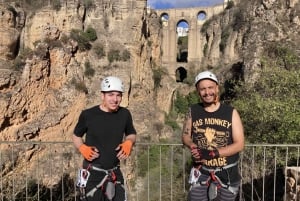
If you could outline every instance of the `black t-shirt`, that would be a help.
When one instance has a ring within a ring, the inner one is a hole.
[[[98,105],[81,112],[79,119],[76,126],[74,130],[74,134],[79,137],[83,137],[86,133],[85,144],[89,146],[94,146],[98,149],[100,153],[100,157],[90,162],[99,166],[105,169],[109,169],[114,167],[118,165],[120,160],[116,157],[117,153],[116,149],[119,144],[123,142],[124,135],[126,136],[130,134],[136,134],[136,131],[133,125],[132,118],[131,114],[127,108],[121,107],[115,112],[105,112],[100,109]]]

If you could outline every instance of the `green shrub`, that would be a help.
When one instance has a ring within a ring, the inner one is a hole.
[[[48,58],[49,54],[48,56],[49,52],[48,49],[46,45],[38,45],[36,49],[34,51],[34,55],[42,59]]]
[[[236,9],[234,12],[234,19],[232,23],[232,27],[234,31],[238,31],[244,27],[246,26],[246,22],[245,18],[244,14],[245,16],[245,11],[241,9]]]
[[[186,96],[184,96],[177,92],[173,107],[172,109],[166,117],[165,120],[165,124],[168,125],[174,129],[172,130],[175,130],[180,129],[179,124],[178,126],[176,119],[177,121],[178,116],[182,116],[186,114],[188,110],[188,109],[191,105],[196,103],[199,102],[199,98],[197,92],[192,92],[190,93]]]
[[[94,46],[94,51],[98,57],[100,59],[104,57],[105,56],[105,52],[104,47],[102,44],[99,44]]]
[[[90,44],[88,39],[85,36],[83,32],[83,31],[76,29],[72,29],[70,34],[70,38],[78,42],[78,46],[79,50],[83,50],[82,51],[91,49],[91,44]]]
[[[203,53],[205,57],[207,55],[208,45],[206,42],[203,49]]]
[[[171,110],[168,115],[165,116],[165,124],[169,126],[174,130],[180,129],[180,128],[176,120],[177,120],[177,116],[178,116],[176,112],[173,110]]]
[[[16,17],[18,13],[17,12],[13,6],[9,5],[7,8],[7,10],[11,11],[13,13],[14,17]]]
[[[203,24],[200,31],[201,33],[205,33],[210,25],[211,21],[212,20],[206,20]]]
[[[83,0],[84,4],[84,5],[87,10],[94,7],[94,5],[93,0]]]
[[[193,86],[194,88],[194,84],[196,75],[195,69],[196,67],[195,65],[191,63],[188,68],[190,69],[187,74],[187,77],[182,81],[185,83],[189,85],[189,86]]]
[[[199,97],[196,91],[190,93],[186,96],[182,96],[181,94],[177,93],[176,98],[174,104],[174,109],[177,113],[181,114],[185,114],[187,111],[189,106],[198,102],[199,102]]]
[[[45,3],[45,1],[37,0],[25,0],[26,4],[27,4],[31,11],[32,12],[40,9],[48,4],[48,2]]]
[[[68,42],[69,38],[66,34],[62,34],[60,38],[60,40],[61,42],[66,44]]]
[[[158,89],[156,88],[160,87],[160,83],[162,79],[162,76],[167,73],[161,68],[157,68],[152,70],[153,72],[153,77],[152,75],[154,82],[154,89]]]
[[[84,33],[84,37],[89,41],[93,41],[97,40],[97,37],[96,30],[90,27],[88,27],[86,31]]]
[[[61,9],[61,5],[60,0],[52,0],[51,3],[53,9],[57,11],[59,11]]]
[[[296,54],[295,51],[290,48],[286,45],[275,43],[276,44],[271,44],[266,48],[265,53],[269,58],[270,56],[270,61],[271,61],[273,65],[282,67],[289,70],[291,69],[295,69],[299,66],[300,60],[299,62],[299,58]]]
[[[21,50],[19,54],[15,59],[13,63],[13,69],[17,71],[22,70],[26,63],[26,59],[31,57],[32,56],[34,52],[29,48],[25,48],[24,50]]]
[[[89,42],[91,41],[95,41],[97,39],[97,35],[95,30],[93,28],[89,27],[90,28],[87,28],[86,32],[84,32],[80,30],[76,29],[72,29],[70,34],[70,38],[78,42],[78,46],[79,50],[83,50],[82,51],[86,50],[90,50],[92,46],[91,45]]]
[[[226,28],[222,31],[221,37],[221,41],[219,45],[220,51],[224,53],[224,51],[226,47],[227,42],[230,35],[229,30],[230,29]]]
[[[110,63],[112,63],[114,61],[120,61],[121,59],[120,52],[121,51],[116,49],[113,49],[109,50],[109,51],[107,56]]]
[[[188,47],[188,36],[184,36],[182,37],[178,37],[177,42],[178,46],[180,46],[181,51],[183,49],[187,49]]]
[[[104,29],[108,29],[109,27],[109,20],[107,16],[108,15],[104,15]]]
[[[214,15],[213,17],[205,21],[202,26],[200,32],[202,33],[206,33],[206,32],[209,27],[211,23],[217,19],[217,16]]]
[[[84,92],[86,94],[88,94],[88,90],[84,82],[85,81],[79,81],[74,78],[71,80],[71,84],[74,85],[76,90]]]
[[[232,9],[230,8],[234,7],[234,1],[233,0],[229,0],[227,3],[226,9]]]
[[[125,49],[122,53],[121,59],[124,61],[128,61],[129,60],[131,56],[129,51]]]
[[[282,68],[274,67],[265,67],[262,71],[258,79],[254,84],[252,88],[249,84],[241,84],[235,87],[236,97],[232,103],[238,110],[244,124],[246,139],[251,143],[298,143],[300,139],[299,131],[300,119],[300,109],[299,105],[300,95],[299,91],[300,81],[300,70],[292,70],[290,71]]]
[[[13,70],[17,71],[21,71],[25,65],[26,64],[25,60],[24,60],[19,57],[18,57],[14,60],[13,65]]]
[[[88,77],[90,77],[94,76],[95,72],[95,71],[91,66],[90,62],[88,61],[86,62],[85,63],[85,68],[84,75]]]
[[[58,48],[62,47],[62,42],[60,40],[50,39],[47,38],[45,41],[49,46],[50,50],[51,49],[58,47]]]

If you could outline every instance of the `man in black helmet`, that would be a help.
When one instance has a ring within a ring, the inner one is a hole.
[[[244,135],[243,126],[237,110],[230,106],[220,103],[219,98],[219,82],[216,76],[209,71],[205,71],[198,74],[195,79],[195,83],[196,89],[201,99],[201,103],[195,104],[190,107],[187,113],[182,136],[182,141],[184,145],[190,149],[193,162],[189,181],[191,186],[188,196],[188,201],[194,201],[199,200],[204,201],[208,200],[229,201],[234,201],[238,193],[241,180],[238,167],[239,153],[244,147]]]

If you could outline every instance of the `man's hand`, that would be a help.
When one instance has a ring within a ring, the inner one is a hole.
[[[219,153],[217,149],[211,150],[204,149],[198,148],[198,152],[199,154],[201,159],[210,160],[216,158],[220,157],[219,156]]]
[[[197,146],[194,144],[193,143],[190,147],[191,154],[193,158],[194,162],[200,162],[201,158],[200,160],[200,156]]]
[[[126,140],[115,149],[118,151],[119,151],[117,155],[117,156],[119,159],[119,160],[123,159],[127,159],[129,156],[131,152],[132,146],[133,144],[131,140]]]
[[[86,160],[91,161],[100,156],[99,152],[96,147],[86,146],[88,145],[82,144],[79,148],[80,153],[81,153]]]

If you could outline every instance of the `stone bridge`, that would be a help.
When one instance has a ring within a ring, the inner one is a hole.
[[[228,0],[224,0],[224,3],[210,7],[177,8],[175,9],[157,9],[155,10],[158,16],[160,17],[162,25],[162,40],[161,38],[162,46],[161,48],[162,52],[162,61],[161,66],[167,68],[169,75],[174,76],[175,81],[183,81],[183,79],[187,77],[187,70],[200,64],[203,57],[204,44],[206,39],[200,31],[204,23],[215,15],[223,12],[227,5]],[[187,48],[179,50],[178,40],[179,34],[187,34]],[[187,25],[187,29],[177,29],[182,23]]]

